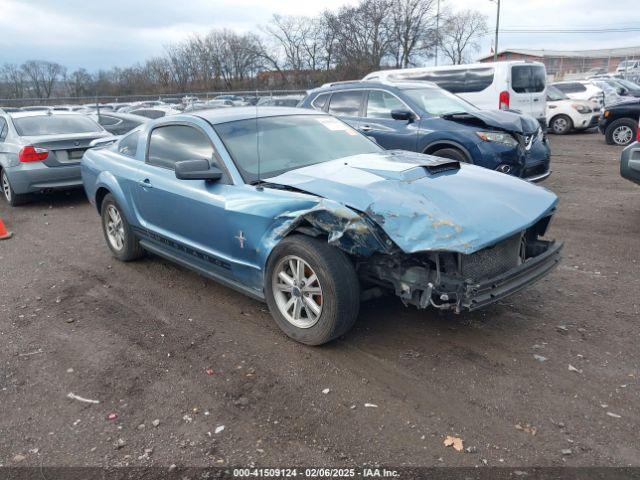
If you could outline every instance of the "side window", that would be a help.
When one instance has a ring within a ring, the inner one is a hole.
[[[586,91],[586,87],[583,85],[579,83],[570,83],[566,84],[562,84],[562,91],[566,93],[575,93],[582,92]]]
[[[213,158],[214,151],[211,143],[204,133],[193,127],[181,125],[172,125],[155,128],[151,133],[147,157],[148,164],[173,169],[176,162],[186,160],[205,159],[211,162]]]
[[[579,84],[571,83],[568,83],[564,84],[558,84],[553,86],[555,86],[560,90],[565,93],[574,93],[580,91],[580,90],[576,88],[576,84],[577,86]]]
[[[546,81],[545,71],[543,67],[535,65],[516,65],[511,67],[511,88],[517,93],[536,93],[541,92],[545,89]]]
[[[329,113],[338,116],[351,116],[355,117],[359,116],[360,108],[363,95],[363,91],[345,91],[341,92],[336,92],[332,94],[329,106]]]
[[[137,152],[138,141],[140,136],[140,131],[135,131],[126,136],[120,140],[118,147],[118,152],[123,155],[130,157],[135,157]]]
[[[480,92],[491,86],[494,80],[494,68],[479,68],[477,69],[471,69],[467,70],[465,86],[465,92]]]
[[[462,70],[438,70],[440,71],[427,72],[423,74],[408,76],[404,77],[408,80],[416,80],[429,81],[435,83],[440,87],[452,93],[459,93],[465,91],[466,71]]]
[[[319,110],[323,110],[326,104],[329,95],[330,94],[326,93],[325,94],[321,94],[316,97],[311,103],[311,105],[314,109]]]
[[[368,98],[366,116],[370,118],[391,119],[391,111],[396,109],[405,110],[408,108],[396,97],[386,92],[378,90],[370,90],[368,93]]]
[[[5,138],[6,138],[8,133],[8,129],[6,121],[2,118],[0,118],[0,142],[4,142]]]

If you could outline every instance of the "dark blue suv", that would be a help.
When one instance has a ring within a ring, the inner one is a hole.
[[[420,152],[471,163],[533,181],[539,181],[549,176],[550,151],[546,136],[534,118],[511,111],[492,111],[482,110],[429,82],[380,83],[367,81],[333,83],[311,91],[300,106],[325,111],[341,119],[372,138],[385,149],[399,149]]]

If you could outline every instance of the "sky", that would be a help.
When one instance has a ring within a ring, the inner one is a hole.
[[[162,53],[165,45],[186,38],[195,33],[205,33],[214,28],[228,28],[240,31],[255,31],[275,13],[286,15],[314,15],[325,9],[336,9],[344,4],[356,4],[356,0],[84,0],[0,0],[0,63],[21,63],[31,58],[59,62],[71,69],[83,67],[91,71],[114,66],[125,67]],[[600,0],[501,0],[501,26],[515,28],[595,28],[640,26],[640,22],[629,21],[629,13],[637,10],[636,0],[619,0],[612,9],[611,3]],[[499,41],[499,49],[520,47],[570,50],[592,48],[608,48],[640,45],[640,32],[630,33],[586,34],[502,34]],[[443,5],[454,11],[470,8],[488,15],[490,30],[495,28],[496,0],[441,0]],[[484,39],[478,56],[488,53],[493,39],[489,36]]]

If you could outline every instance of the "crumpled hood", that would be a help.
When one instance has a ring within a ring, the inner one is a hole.
[[[530,135],[535,133],[541,125],[533,118],[534,117],[509,111],[499,110],[481,110],[459,114],[446,115],[442,118],[462,123],[476,123],[480,122],[488,127],[525,135]]]
[[[472,165],[462,164],[460,169],[431,175],[423,165],[443,160],[437,157],[402,151],[390,151],[373,154],[359,155],[305,167],[265,180],[269,183],[287,186],[335,201],[366,214],[406,253],[441,250],[469,253],[482,249],[529,227],[553,210],[558,200],[552,192],[511,176]]]

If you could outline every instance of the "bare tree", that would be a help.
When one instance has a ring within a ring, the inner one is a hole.
[[[356,7],[344,6],[335,13],[326,14],[328,28],[332,29],[335,36],[335,58],[336,64],[342,71],[345,76],[353,78],[374,69],[379,69],[384,58],[392,54],[393,44],[393,36],[391,18],[391,4],[389,0],[362,0]]]
[[[66,68],[58,63],[38,60],[31,60],[24,63],[21,68],[35,95],[39,98],[49,98],[57,81],[66,73]]]
[[[5,64],[0,71],[0,78],[2,78],[2,82],[6,85],[10,97],[15,98],[20,98],[24,97],[25,89],[25,84],[24,73],[16,64]]]
[[[396,68],[402,67],[406,68],[417,63],[417,58],[431,56],[431,49],[435,46],[436,0],[392,0],[391,5],[394,54]]]
[[[78,97],[87,96],[95,93],[93,84],[94,82],[93,76],[84,68],[80,68],[67,76],[66,80],[67,88],[69,95]]]
[[[454,64],[461,64],[469,61],[471,53],[479,51],[480,45],[479,40],[488,33],[487,20],[485,16],[478,11],[465,10],[452,15],[446,19],[440,33],[440,44],[443,54]]]
[[[251,89],[259,86],[298,88],[306,88],[334,80],[358,78],[372,70],[387,66],[406,67],[418,64],[431,56],[436,40],[435,23],[435,0],[360,0],[356,5],[346,5],[335,11],[326,11],[314,17],[275,15],[261,30],[261,34],[241,33],[225,29],[214,29],[206,35],[193,35],[185,40],[167,45],[164,54],[126,68],[114,68],[92,72],[80,68],[66,75],[66,69],[57,63],[31,60],[19,67],[7,64],[0,68],[0,96],[19,98],[34,96],[46,98],[58,92],[78,96],[114,96],[130,94],[209,91],[223,89]],[[485,18],[477,12],[465,11],[447,17],[441,28],[442,51],[454,64],[467,60],[471,52],[478,49],[478,42],[487,29]]]

